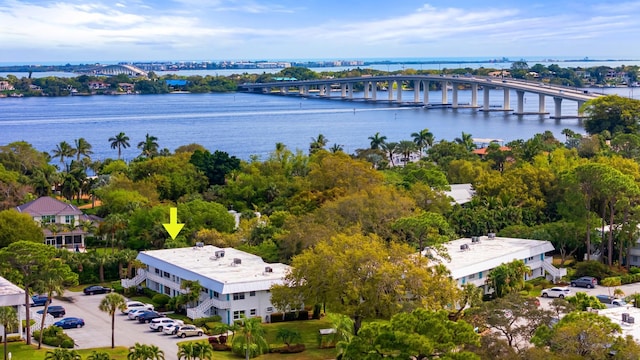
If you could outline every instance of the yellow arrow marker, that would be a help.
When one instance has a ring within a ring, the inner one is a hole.
[[[176,237],[184,226],[184,224],[182,223],[177,223],[177,208],[171,206],[170,211],[170,223],[168,224],[163,224],[164,227],[167,231],[171,237],[173,239],[177,238]]]

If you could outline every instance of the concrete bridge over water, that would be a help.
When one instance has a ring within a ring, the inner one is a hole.
[[[360,100],[376,102],[388,102],[406,106],[444,107],[457,108],[471,108],[483,111],[497,111],[490,104],[490,89],[503,89],[503,105],[499,111],[509,111],[516,115],[535,114],[549,114],[545,107],[546,96],[554,99],[554,110],[553,119],[582,117],[582,113],[568,116],[562,115],[562,100],[577,102],[578,108],[584,103],[601,95],[586,90],[509,78],[483,77],[472,77],[453,75],[388,75],[297,81],[283,81],[264,83],[246,83],[239,86],[241,90],[265,94],[295,95],[348,100]],[[524,93],[538,94],[538,112],[524,112]],[[428,91],[432,83],[440,84],[441,100],[437,102],[430,102]],[[460,104],[458,100],[458,92],[461,87],[471,89],[471,104]],[[403,90],[413,89],[413,99],[403,102]],[[513,90],[517,97],[516,109],[511,109],[510,97]],[[386,99],[379,98],[377,92],[385,87],[388,89]],[[478,93],[481,88],[483,92],[482,105],[478,105]],[[340,97],[332,96],[331,91],[340,91]],[[449,101],[449,88],[451,92],[451,101]],[[356,94],[355,88],[362,88]]]

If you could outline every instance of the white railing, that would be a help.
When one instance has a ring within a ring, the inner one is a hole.
[[[40,330],[40,327],[42,318],[42,314],[38,314],[37,311],[45,309],[43,307],[39,309],[29,308],[30,314],[30,318],[33,322],[33,325],[31,325],[31,332],[35,331]],[[45,328],[51,326],[55,321],[54,317],[50,314],[46,314],[45,318],[45,322],[44,326]],[[26,317],[25,309],[22,305],[19,308],[19,314],[21,319],[25,319]]]
[[[143,269],[138,269],[137,274],[134,278],[130,279],[121,279],[121,284],[124,289],[134,287],[140,284],[147,279],[147,273],[148,272]]]
[[[556,268],[556,267],[552,265],[550,260],[544,259],[546,260],[542,262],[542,266],[545,271],[550,275],[551,275],[553,282],[555,282],[564,276],[566,276],[567,272],[566,268]]]
[[[187,317],[194,319],[200,318],[208,316],[208,312],[211,307],[215,307],[219,309],[230,309],[230,301],[222,301],[218,299],[212,298],[208,298],[202,302],[197,306],[193,308],[187,308]]]

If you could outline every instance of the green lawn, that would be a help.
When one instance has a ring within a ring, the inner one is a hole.
[[[48,349],[43,348],[39,350],[37,349],[37,345],[27,345],[23,342],[13,342],[8,344],[8,351],[12,353],[12,359],[27,360],[44,360]],[[88,350],[76,350],[82,357],[84,359],[91,354],[93,350],[108,352],[112,359],[119,360],[124,360],[127,358],[128,348],[122,347],[117,347],[114,349],[108,348],[104,348]]]
[[[299,321],[270,324],[263,324],[267,335],[267,340],[271,347],[275,347],[284,346],[284,344],[277,342],[275,338],[279,328],[286,328],[298,330],[302,338],[301,342],[305,344],[306,348],[304,352],[296,354],[264,354],[257,359],[272,360],[280,359],[293,360],[316,360],[335,359],[336,353],[335,349],[319,349],[317,345],[317,336],[319,329],[330,328],[331,326],[328,320],[325,318],[320,320]],[[216,352],[214,354],[214,359],[239,359],[239,357],[229,352]]]

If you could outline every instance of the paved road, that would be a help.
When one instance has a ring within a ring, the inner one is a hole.
[[[65,307],[67,317],[79,317],[85,320],[85,327],[78,329],[70,329],[64,331],[73,338],[80,349],[105,347],[111,347],[111,317],[98,309],[99,303],[105,295],[97,295],[89,296],[79,293],[66,291],[65,295],[74,302],[55,301],[55,305],[61,305]],[[178,348],[176,343],[183,340],[179,338],[152,331],[147,324],[142,324],[137,321],[128,319],[126,315],[118,313],[115,320],[115,345],[128,347],[132,346],[137,342],[142,344],[155,345],[164,351],[166,360],[177,359]],[[198,339],[198,337],[191,337],[190,339]],[[200,339],[207,339],[205,335]]]
[[[579,287],[570,287],[573,296],[578,292],[583,292],[593,296],[602,294],[607,295],[611,294],[612,296],[615,288],[620,288],[624,293],[626,297],[635,293],[640,293],[640,283],[634,283],[632,284],[628,284],[617,287],[612,287],[610,288],[598,285],[594,288],[590,289]],[[550,298],[544,298],[540,297],[541,306],[548,307],[549,303],[554,299]]]

